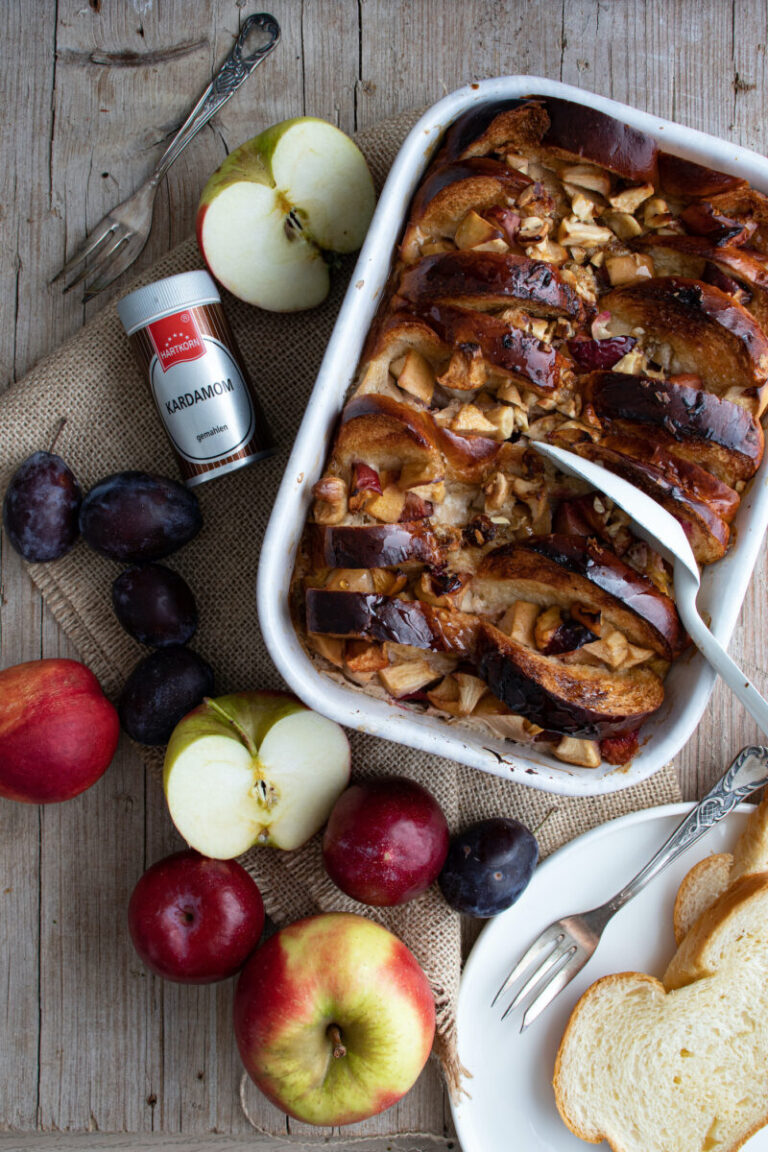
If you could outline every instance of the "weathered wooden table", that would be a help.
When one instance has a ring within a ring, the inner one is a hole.
[[[230,1027],[231,986],[183,989],[148,977],[132,952],[125,928],[125,902],[142,868],[178,845],[157,788],[126,743],[104,780],[76,802],[43,810],[0,801],[0,1129],[3,1148],[202,1147],[278,1146],[255,1133],[241,1112],[237,1091],[240,1070]],[[350,132],[396,112],[428,104],[463,83],[508,72],[559,78],[765,152],[768,142],[766,95],[767,8],[754,0],[269,0],[284,34],[278,50],[186,151],[159,192],[152,236],[137,268],[148,265],[191,231],[201,185],[231,148],[272,122],[304,112],[323,116]],[[87,307],[47,286],[66,254],[94,223],[141,181],[254,5],[247,0],[6,0],[0,7],[2,289],[0,293],[0,387],[18,378],[120,291],[119,286]],[[0,667],[43,656],[76,655],[42,606],[16,554],[0,541]],[[738,747],[758,739],[757,728],[728,693],[718,688],[697,734],[677,759],[685,797],[699,796]],[[763,691],[768,690],[764,651],[766,562],[762,562],[749,593],[731,650]],[[430,1069],[407,1099],[407,1127],[451,1135],[449,1114],[436,1071]]]

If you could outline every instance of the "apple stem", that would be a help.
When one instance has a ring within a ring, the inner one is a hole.
[[[58,424],[48,450],[51,454],[61,433],[67,422],[67,417],[61,417]]]
[[[252,756],[256,755],[256,749],[253,745],[247,733],[241,725],[228,713],[218,705],[217,701],[209,697],[205,697],[203,702],[207,705],[235,730]]]
[[[548,810],[540,822],[532,831],[534,835],[537,835],[553,814],[559,810],[557,806],[553,806]]]
[[[333,1055],[334,1059],[338,1059],[344,1057],[347,1051],[342,1041],[340,1028],[335,1023],[328,1026],[326,1033],[333,1044]]]

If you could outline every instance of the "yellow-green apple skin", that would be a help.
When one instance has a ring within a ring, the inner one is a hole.
[[[204,855],[221,859],[234,858],[257,844],[291,850],[304,844],[325,822],[337,798],[349,782],[350,748],[341,726],[309,709],[291,694],[272,692],[246,692],[205,700],[178,723],[167,746],[164,767],[164,789],[171,817],[187,843]]]
[[[299,1120],[313,1125],[340,1125],[360,1121],[393,1105],[413,1086],[429,1056],[435,1032],[435,1006],[428,980],[411,952],[395,935],[366,918],[350,913],[326,913],[304,919],[280,930],[252,955],[238,980],[234,1008],[235,1033],[243,1064],[255,1084],[278,1107]]]
[[[247,302],[272,311],[294,311],[314,307],[326,298],[330,285],[329,271],[323,252],[350,253],[361,246],[373,212],[376,192],[365,159],[353,141],[336,127],[318,118],[300,117],[280,122],[234,150],[207,182],[199,203],[196,226],[199,247],[212,274],[226,289]]]

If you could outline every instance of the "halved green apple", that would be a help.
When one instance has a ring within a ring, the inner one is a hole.
[[[188,844],[206,856],[223,859],[235,857],[257,844],[292,850],[302,845],[324,824],[338,796],[347,785],[350,772],[350,749],[341,726],[305,707],[296,697],[284,693],[246,692],[206,700],[178,723],[167,746],[164,768],[164,788],[172,820]]]
[[[376,202],[373,182],[363,155],[351,139],[333,125],[317,118],[301,117],[280,122],[234,150],[207,182],[198,207],[197,232],[199,247],[212,274],[223,286],[244,301],[272,311],[295,311],[313,307],[324,299],[330,287],[329,270],[324,253],[351,253],[362,245]]]

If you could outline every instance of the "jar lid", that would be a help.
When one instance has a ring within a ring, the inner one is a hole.
[[[214,281],[206,270],[195,270],[162,279],[134,291],[119,301],[117,307],[119,317],[128,335],[132,335],[136,330],[155,320],[185,308],[220,302],[220,296]]]

